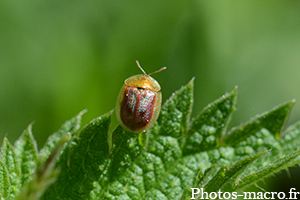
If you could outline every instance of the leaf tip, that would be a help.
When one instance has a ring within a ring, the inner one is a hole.
[[[235,86],[231,91],[229,94],[232,95],[236,96],[237,95],[238,87],[239,86]]]
[[[87,113],[88,110],[86,109],[83,110],[77,115],[81,116],[86,113]]]
[[[285,104],[282,105],[288,105],[290,108],[291,109],[294,105],[296,102],[296,101],[297,100],[293,99]]]
[[[32,132],[32,127],[34,123],[34,121],[30,123],[27,128],[29,132]]]
[[[239,86],[235,86],[233,90],[231,90],[235,93],[237,93],[238,87]]]
[[[195,78],[195,76],[191,78],[193,79],[190,80],[190,82],[194,82]]]
[[[4,137],[3,141],[3,145],[4,144],[9,142],[7,138],[8,137]]]
[[[191,85],[192,87],[194,84],[195,76],[193,77],[192,78],[188,83],[187,86]]]
[[[292,99],[291,102],[291,103],[295,104],[296,103],[296,99]]]

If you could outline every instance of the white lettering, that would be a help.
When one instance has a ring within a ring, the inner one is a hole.
[[[256,193],[254,192],[244,192],[244,198],[247,199],[256,199]],[[249,194],[249,198],[247,198],[247,194]],[[253,194],[254,197],[252,198],[251,194]]]
[[[289,200],[290,199],[297,199],[296,196],[296,194],[299,192],[293,192],[293,190],[297,190],[295,188],[291,188],[289,192],[290,196]]]
[[[237,192],[233,192],[232,195],[232,199],[237,199],[238,195],[237,197]]]
[[[262,192],[258,192],[257,195],[257,199],[265,199],[263,197],[263,193]]]
[[[201,188],[201,199],[209,199],[209,195],[208,192],[203,192],[203,188]],[[204,198],[203,196],[205,193],[206,197]]]
[[[229,192],[225,192],[223,195],[224,198],[226,199],[230,199],[231,198],[231,194]],[[228,195],[227,197],[225,196]]]
[[[216,192],[211,192],[209,195],[210,199],[216,199],[218,196]],[[214,195],[214,197],[211,196]]]
[[[218,199],[223,200],[232,199],[236,199],[239,197],[243,197],[243,199],[298,199],[297,197],[300,193],[296,191],[296,188],[290,188],[289,194],[290,195],[286,197],[286,193],[284,192],[244,192],[239,194],[239,196],[237,192],[222,192],[221,189],[216,192],[204,192],[204,188],[191,188],[191,199]]]
[[[285,193],[283,192],[279,192],[277,196],[279,199],[284,199],[285,197]],[[282,197],[281,195],[282,193]]]
[[[195,195],[200,193],[200,189],[198,188],[191,188],[192,192],[192,196],[191,199],[195,199]],[[197,192],[194,191],[197,190]]]
[[[271,193],[269,192],[265,192],[264,195],[264,199],[269,199],[271,198],[266,196],[269,195]]]
[[[220,189],[218,192],[218,197],[219,199],[223,199],[222,196],[223,191],[222,193]]]
[[[272,199],[275,199],[274,195],[278,193],[276,192],[271,192],[272,196],[271,200]]]

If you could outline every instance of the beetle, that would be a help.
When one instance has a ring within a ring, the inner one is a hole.
[[[136,61],[137,66],[138,66],[144,74],[135,75],[130,77],[125,80],[123,85],[120,91],[117,99],[116,108],[116,113],[117,119],[122,128],[127,131],[132,133],[137,134],[143,133],[149,130],[154,124],[157,120],[161,109],[161,101],[162,99],[161,88],[158,82],[153,78],[150,75],[157,73],[166,69],[166,66],[154,72],[147,74],[140,65],[138,61]]]

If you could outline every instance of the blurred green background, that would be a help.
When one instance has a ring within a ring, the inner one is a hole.
[[[5,0],[0,2],[0,130],[1,138],[7,136],[12,143],[16,140],[29,123],[34,122],[32,130],[40,148],[49,135],[57,130],[63,122],[69,119],[85,108],[89,112],[83,116],[83,124],[113,109],[120,88],[127,77],[141,73],[134,61],[138,59],[147,73],[152,72],[164,66],[168,69],[153,76],[161,84],[164,102],[175,91],[195,76],[194,117],[206,105],[238,85],[239,89],[237,109],[233,116],[231,126],[245,122],[255,115],[268,110],[279,104],[292,99],[300,99],[300,5],[299,1],[281,1],[277,0],[255,1],[227,1],[221,0],[189,1],[117,1],[63,1],[59,0],[45,1],[15,1]],[[300,106],[296,104],[287,124],[300,120]],[[278,181],[272,181],[275,188]],[[288,178],[289,183],[294,179]]]

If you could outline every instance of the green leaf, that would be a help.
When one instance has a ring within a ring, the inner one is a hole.
[[[10,187],[11,187],[10,198],[14,197],[19,190],[21,185],[21,170],[20,165],[18,161],[18,158],[14,151],[13,147],[5,137],[1,148],[1,159],[2,161],[5,165],[6,166],[9,177]]]
[[[52,150],[56,145],[63,135],[68,134],[66,133],[71,133],[72,137],[75,133],[76,134],[80,127],[81,119],[82,115],[86,112],[86,110],[82,110],[78,115],[74,117],[70,120],[66,121],[58,131],[50,136],[47,140],[44,146],[40,151],[39,156],[44,160],[49,156]]]
[[[118,126],[113,133],[113,150],[110,156],[111,161],[110,172],[110,177],[109,175],[110,180],[114,180],[115,178],[119,176],[126,170],[130,167],[132,163],[134,163],[136,159],[140,154],[142,150],[140,145],[139,144],[139,135],[133,134],[125,131],[119,126]]]
[[[161,129],[159,134],[167,135],[171,135],[177,138],[185,134],[189,125],[190,115],[192,110],[193,100],[193,93],[194,77],[187,85],[183,87],[179,90],[172,94],[172,96],[166,101],[161,110],[159,118],[157,122]]]
[[[278,140],[291,109],[295,102],[296,101],[290,101],[275,108],[270,111],[257,116],[245,124],[243,124],[231,130],[222,141],[222,145],[228,145],[232,146],[244,140],[251,135],[255,134],[257,132],[263,128],[264,128],[268,129]]]
[[[204,168],[201,169],[198,174],[195,181],[195,185],[202,188],[206,185],[207,185],[210,180],[217,174],[221,167],[220,164],[214,164],[205,170],[204,169]]]
[[[220,190],[224,191],[231,192],[236,190],[237,186],[238,179],[242,173],[243,173],[245,168],[252,163],[259,157],[263,154],[267,152],[268,151],[263,151],[253,156],[250,156],[240,161],[239,161],[235,164],[234,164],[229,170],[227,166],[221,168],[219,171],[210,182],[206,185],[204,190],[208,192],[214,192]]]
[[[220,138],[224,135],[232,113],[235,109],[234,107],[236,103],[237,87],[236,87],[228,94],[226,94],[212,103],[205,107],[203,111],[194,119],[189,130],[184,148],[184,154],[190,154],[200,152],[206,150],[212,149],[219,145]]]
[[[147,147],[149,137],[147,136],[150,136],[146,133],[141,133],[143,134],[139,134],[139,145],[143,147]]]
[[[36,142],[33,137],[31,129],[32,129],[32,125],[30,124],[27,128],[15,143],[15,152],[18,158],[18,163],[20,163],[21,171],[21,184],[22,186],[26,183],[32,178],[31,176],[35,168],[37,160],[37,147]]]
[[[281,170],[285,169],[294,165],[295,163],[293,162],[296,157],[300,155],[300,151],[296,151],[298,152],[291,153],[291,154],[280,159],[259,172],[248,176],[240,180],[238,189],[242,189],[246,187],[264,179],[269,176],[273,175]]]
[[[300,143],[300,122],[297,123],[289,127],[284,133],[280,141],[280,144],[282,148],[283,152],[283,154],[287,155],[288,154],[292,151],[295,151],[299,149]]]
[[[43,158],[39,156],[39,161],[36,168],[32,179],[24,186],[22,191],[16,196],[15,200],[24,200],[22,199],[31,200],[38,200],[42,196],[44,192],[48,187],[50,185],[55,181],[59,173],[59,170],[55,167],[58,155],[60,154],[60,152],[63,148],[65,143],[69,140],[70,136],[69,134],[65,134],[58,142],[45,162],[43,162]]]
[[[10,187],[8,171],[7,170],[4,163],[0,160],[0,195],[1,199],[3,198],[7,198],[9,195],[11,189]]]
[[[190,188],[195,186],[198,188],[204,188],[207,184],[219,171],[221,169],[220,164],[213,164],[215,165],[211,165],[210,167],[205,169],[203,168],[199,171],[197,176],[196,177],[194,182],[194,186],[191,186],[187,187],[183,193],[181,198],[182,200],[187,199],[191,199],[191,190]]]
[[[95,185],[95,189],[91,193],[91,199],[98,199],[102,197],[107,199],[114,198],[115,195],[119,198],[128,199],[132,198],[135,199],[140,199],[144,189],[143,182],[140,176],[141,174],[141,169],[134,165],[138,156],[140,155],[143,150],[143,146],[139,146],[139,136],[125,131],[119,125],[114,131],[112,135],[113,143],[113,148],[109,156],[109,165],[107,165],[106,172]],[[126,185],[122,185],[122,182],[126,182]],[[134,169],[130,170],[130,167]]]
[[[193,78],[189,83],[173,94],[163,106],[157,123],[146,134],[136,135],[125,131],[119,126],[109,135],[108,130],[112,112],[93,120],[79,132],[78,131],[83,112],[64,124],[61,129],[50,137],[41,151],[40,159],[36,159],[36,146],[31,133],[31,126],[25,131],[15,145],[15,149],[11,148],[7,141],[2,148],[3,165],[1,173],[7,176],[8,189],[6,195],[10,195],[9,181],[14,179],[10,172],[18,169],[16,163],[20,163],[22,185],[31,180],[22,190],[18,197],[26,197],[26,199],[36,199],[43,194],[42,199],[90,199],[126,199],[130,200],[149,199],[191,199],[191,187],[203,188],[207,192],[215,192],[220,189],[224,192],[239,191],[281,170],[300,163],[300,151],[298,152],[300,142],[300,122],[294,125],[283,134],[281,134],[294,101],[289,102],[279,106],[270,111],[258,116],[246,123],[234,128],[227,132],[227,127],[236,104],[237,88],[226,94],[207,106],[196,118],[190,121],[190,117],[193,100]],[[70,135],[71,139],[64,145],[57,141],[65,134]],[[30,171],[37,161],[37,168],[34,174]],[[61,154],[54,149],[56,145],[63,149]],[[48,154],[52,149],[55,154]],[[57,163],[54,157],[58,157]],[[35,158],[30,160],[30,156]]]
[[[176,139],[186,133],[189,122],[189,117],[191,110],[192,102],[193,80],[186,86],[182,87],[179,91],[174,93],[172,96],[164,105],[158,121],[152,129],[148,131],[149,137],[149,142],[146,148],[139,146],[139,137],[124,131],[119,127],[113,132],[113,149],[110,156],[111,164],[107,167],[109,182],[105,182],[101,179],[91,194],[92,199],[165,199],[178,199],[181,195],[181,180],[170,171],[182,156],[182,151],[178,139]]]
[[[107,164],[109,164],[108,157],[109,150],[108,145],[108,130],[112,112],[95,119],[85,126],[76,138],[74,138],[70,145],[66,147],[58,162],[58,166],[61,170],[60,174],[56,182],[47,189],[43,198],[52,200],[57,199],[87,199],[94,186],[94,182],[99,180],[100,176],[105,176]]]

